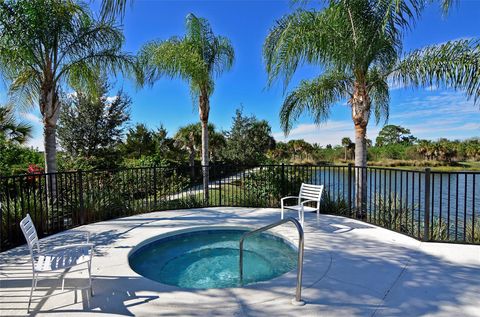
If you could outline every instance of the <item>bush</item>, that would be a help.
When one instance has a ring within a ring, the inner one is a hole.
[[[282,176],[282,166],[268,166],[251,170],[246,176],[242,184],[248,198],[248,202],[253,204],[253,206],[263,207],[278,207],[280,203],[280,199],[284,196],[297,195],[299,191],[302,182],[306,182],[308,179],[306,174],[304,175],[299,171],[289,169],[285,169],[283,179]]]
[[[350,216],[349,207],[348,209],[348,204],[343,197],[339,197],[336,199],[333,198],[328,190],[325,190],[322,196],[321,204],[320,209],[321,213],[332,214],[342,216]]]
[[[41,167],[43,166],[43,155],[36,150],[18,145],[8,141],[0,137],[0,175],[10,175],[23,174],[27,171],[29,164],[35,164]]]

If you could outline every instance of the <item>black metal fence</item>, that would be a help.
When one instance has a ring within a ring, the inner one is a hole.
[[[0,250],[6,250],[25,242],[18,225],[27,212],[31,214],[41,237],[84,224],[152,211],[214,206],[279,207],[280,197],[297,194],[302,182],[326,185],[320,211],[359,219],[424,240],[433,241],[480,243],[480,172],[432,172],[428,169],[418,171],[384,168],[326,165],[318,166],[282,165],[245,166],[233,165],[213,165],[209,167],[209,198],[205,199],[202,183],[202,169],[185,167],[151,167],[104,171],[82,171],[0,177]]]

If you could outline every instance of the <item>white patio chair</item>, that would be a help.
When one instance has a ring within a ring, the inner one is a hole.
[[[84,270],[88,270],[88,276],[89,282],[88,286],[82,289],[89,289],[90,296],[93,296],[91,269],[93,253],[93,244],[89,242],[89,232],[75,231],[75,233],[80,232],[86,234],[86,243],[73,244],[65,245],[57,247],[53,246],[42,251],[40,248],[38,236],[33,221],[28,213],[25,218],[21,220],[20,225],[22,231],[26,239],[30,252],[32,264],[32,270],[33,276],[27,311],[29,313],[32,300],[33,292],[37,286],[37,282],[41,273],[50,273],[61,270],[62,290],[64,290],[65,274]],[[86,263],[86,267],[74,271],[70,271],[71,268],[82,265]],[[73,234],[71,233],[64,233],[61,235]]]
[[[316,211],[318,215],[320,208],[320,202],[324,187],[323,185],[317,185],[302,183],[299,194],[298,196],[288,196],[281,199],[281,219],[285,218],[284,217],[284,210],[287,209],[294,210],[298,211],[299,219],[302,226],[304,225],[304,211],[311,212]],[[285,200],[289,199],[296,199],[297,201],[296,205],[291,205],[289,206],[285,205]],[[307,203],[311,203],[316,201],[316,207],[311,207],[306,205]]]

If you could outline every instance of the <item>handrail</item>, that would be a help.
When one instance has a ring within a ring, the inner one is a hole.
[[[240,257],[239,258],[239,279],[241,286],[243,283],[243,248],[244,240],[248,237],[255,234],[268,230],[281,225],[288,222],[292,222],[296,227],[299,234],[298,252],[297,275],[297,279],[296,294],[294,300],[291,301],[295,305],[304,305],[305,303],[301,298],[301,293],[303,270],[304,246],[304,232],[302,226],[295,218],[289,217],[279,221],[263,227],[244,233],[241,238],[239,244]]]

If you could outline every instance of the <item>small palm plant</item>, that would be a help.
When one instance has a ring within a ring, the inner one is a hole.
[[[347,154],[350,147],[351,149],[352,142],[350,138],[348,137],[344,137],[343,139],[342,137],[341,143],[344,148],[344,160],[347,161]]]
[[[191,170],[191,175],[192,179],[195,178],[195,160],[197,152],[200,147],[201,143],[201,127],[197,124],[190,124],[180,128],[174,136],[175,145],[183,150],[187,150],[189,157],[189,166]]]
[[[139,54],[139,61],[143,69],[143,77],[140,81],[152,84],[162,76],[173,78],[177,77],[188,81],[194,101],[198,105],[202,130],[202,154],[204,198],[208,203],[208,166],[209,162],[208,137],[208,123],[210,108],[210,97],[214,89],[214,78],[232,67],[234,60],[234,50],[229,40],[222,36],[215,35],[206,19],[199,18],[190,13],[186,18],[186,35],[182,37],[173,37],[165,41],[155,41],[147,44],[142,47]]]
[[[310,113],[317,124],[326,121],[330,115],[332,106],[346,100],[351,111],[355,132],[355,165],[359,167],[356,171],[356,205],[363,209],[366,196],[366,175],[363,171],[367,161],[366,133],[372,111],[378,123],[383,118],[388,118],[390,97],[389,88],[390,81],[403,86],[424,87],[432,85],[443,86],[465,91],[468,97],[474,97],[475,102],[480,95],[480,43],[477,39],[457,40],[405,53],[402,44],[404,32],[409,29],[423,9],[426,1],[416,0],[337,0],[329,1],[329,5],[322,11],[308,11],[300,9],[280,19],[270,31],[264,43],[264,56],[270,84],[282,77],[286,88],[299,65],[306,63],[320,65],[323,70],[319,77],[311,80],[303,80],[298,87],[288,93],[283,103],[280,114],[281,123],[285,133],[289,133],[293,123],[304,112]],[[444,1],[447,8],[451,1]]]

